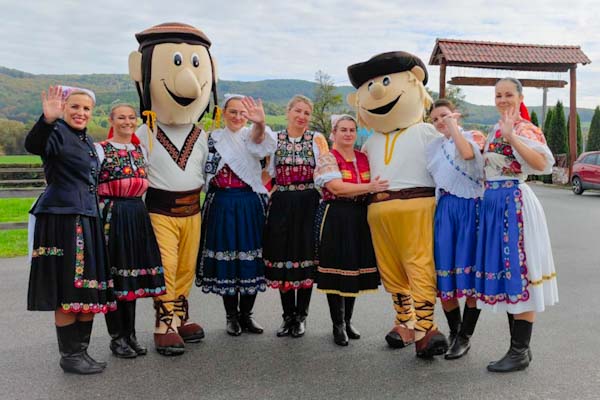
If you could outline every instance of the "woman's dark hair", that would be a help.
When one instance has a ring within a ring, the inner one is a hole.
[[[441,107],[447,107],[450,111],[454,112],[456,111],[456,107],[453,102],[445,98],[440,98],[442,99],[439,99],[434,102],[429,110],[429,114],[435,109]]]

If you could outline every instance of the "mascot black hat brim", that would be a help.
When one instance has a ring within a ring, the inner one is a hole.
[[[399,72],[410,71],[413,67],[418,66],[422,68],[425,74],[423,81],[424,86],[428,80],[428,75],[426,67],[420,58],[412,54],[401,51],[395,51],[378,54],[367,61],[351,65],[347,69],[350,81],[353,86],[358,89],[362,84],[371,79],[380,76]]]

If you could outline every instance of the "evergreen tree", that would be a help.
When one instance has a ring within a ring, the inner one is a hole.
[[[566,123],[563,105],[562,102],[558,101],[554,110],[549,132],[548,132],[546,137],[549,147],[553,154],[566,154],[568,150],[567,144]]]
[[[531,120],[531,122],[535,125],[539,127],[540,123],[539,125],[538,117],[535,111],[532,111],[531,116],[530,114]]]
[[[588,140],[586,148],[586,151],[595,151],[600,150],[600,107],[596,107],[592,119],[590,127],[588,134]]]
[[[581,154],[583,146],[582,132],[581,127],[580,117],[578,113],[577,112],[576,119],[577,117],[576,131],[577,145],[576,156],[579,156]],[[570,119],[571,118],[567,119],[567,141],[569,144],[569,150],[570,148],[569,136],[570,128]]]
[[[543,131],[546,137],[547,142],[548,141],[548,137],[550,134],[551,127],[553,114],[553,110],[552,108],[548,108],[545,119],[543,127]]]

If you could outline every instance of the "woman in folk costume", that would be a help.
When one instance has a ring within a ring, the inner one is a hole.
[[[434,226],[434,251],[437,279],[437,290],[450,328],[449,343],[450,347],[445,355],[445,359],[457,359],[467,353],[470,347],[470,338],[474,331],[480,312],[476,305],[475,288],[475,273],[474,269],[477,243],[477,216],[479,203],[483,192],[483,161],[481,150],[485,137],[478,131],[464,131],[458,124],[459,115],[453,103],[445,99],[440,99],[433,103],[430,118],[436,130],[444,135],[429,144],[426,151],[427,167],[435,182],[438,200],[435,213]],[[467,297],[462,318],[458,301],[459,297]]]
[[[542,207],[534,193],[525,182],[528,174],[550,174],[554,159],[541,130],[529,121],[527,110],[523,103],[522,84],[514,78],[504,78],[497,82],[495,88],[495,104],[501,118],[488,136],[484,150],[485,190],[480,209],[480,221],[475,272],[478,307],[507,312],[511,337],[509,350],[503,358],[488,365],[487,370],[494,372],[507,372],[526,369],[531,361],[530,340],[536,313],[544,311],[545,307],[558,303],[556,275],[546,220]]]
[[[41,156],[48,185],[30,212],[36,216],[28,294],[28,310],[43,311],[53,311],[61,357],[60,366],[66,372],[81,374],[101,373],[107,364],[92,359],[87,352],[95,314],[113,311],[116,307],[99,213],[97,197],[97,180],[99,165],[92,139],[86,134],[86,126],[90,120],[95,101],[94,94],[88,90],[56,86],[42,93],[43,114],[28,134],[25,141],[25,148],[30,152]]]
[[[149,187],[146,169],[146,153],[134,133],[137,126],[137,117],[134,107],[128,104],[117,104],[111,108],[109,120],[111,126],[107,140],[95,144],[100,163],[98,191],[105,237],[108,248],[118,307],[116,311],[106,315],[106,324],[111,337],[110,348],[114,355],[121,358],[133,358],[147,353],[147,349],[138,343],[135,329],[136,299],[162,295],[166,291],[160,253],[147,210],[141,197]]]
[[[341,346],[348,346],[348,339],[360,339],[360,334],[351,323],[355,301],[357,296],[363,293],[378,291],[379,277],[367,219],[367,194],[387,190],[388,182],[377,177],[371,181],[368,159],[365,154],[354,149],[357,136],[357,127],[355,119],[348,115],[333,115],[332,120],[332,131],[333,149],[329,152],[320,155],[315,172],[315,184],[323,188],[323,201],[319,208],[316,221],[318,240],[317,251],[319,262],[316,278],[319,291],[326,293],[333,325],[334,342]]]
[[[319,154],[328,151],[326,140],[322,134],[308,130],[313,108],[312,102],[304,96],[296,95],[289,101],[287,108],[287,129],[277,133],[277,148],[271,159],[270,173],[274,177],[277,185],[271,198],[264,233],[264,249],[263,254],[266,267],[266,277],[270,286],[279,290],[283,309],[283,322],[276,336],[302,337],[305,332],[305,320],[308,314],[316,263],[314,223],[320,199],[319,192],[314,188],[313,175]]]
[[[276,141],[270,129],[265,126],[265,116],[261,101],[239,95],[226,95],[223,111],[226,127],[212,132],[208,140],[209,151],[205,169],[207,175],[208,191],[202,210],[203,221],[196,275],[196,283],[206,293],[212,292],[223,297],[227,320],[226,329],[228,334],[238,336],[244,331],[260,334],[264,330],[251,316],[257,293],[266,291],[265,268],[262,253],[262,239],[268,193],[261,179],[262,174],[261,159],[275,150]],[[245,127],[248,120],[254,125]]]

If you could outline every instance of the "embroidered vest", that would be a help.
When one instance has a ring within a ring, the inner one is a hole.
[[[104,141],[100,143],[104,151],[105,156],[102,162],[99,178],[99,196],[106,196],[129,197],[140,197],[148,188],[147,173],[145,169],[146,161],[139,145],[135,145],[134,150],[118,149],[108,141]]]
[[[287,131],[282,131],[278,133],[278,143],[275,155],[276,184],[282,186],[286,186],[294,184],[309,183],[313,183],[313,175],[316,164],[315,157],[313,150],[313,140],[314,132],[306,131],[299,142],[295,143],[288,139]]]
[[[370,170],[367,155],[359,151],[355,150],[354,151],[356,162],[348,161],[336,150],[332,148],[331,152],[335,157],[341,174],[343,182],[352,183],[370,183]],[[333,200],[338,198],[324,187],[323,190],[323,200]],[[350,199],[357,201],[364,199],[367,196],[363,195],[361,196],[356,196],[352,198],[345,198]]]

